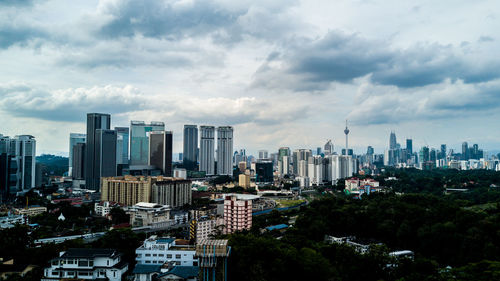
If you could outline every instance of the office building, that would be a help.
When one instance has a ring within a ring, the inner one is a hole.
[[[117,146],[116,153],[117,159],[116,161],[117,165],[128,165],[129,161],[129,128],[127,127],[115,127],[115,130],[117,134]]]
[[[255,175],[256,173],[256,183],[273,183],[273,166],[272,161],[266,160],[261,160],[256,163]]]
[[[290,164],[290,156],[282,156],[281,160],[278,163],[278,171],[280,176],[284,176],[290,174],[289,170]]]
[[[68,159],[69,163],[68,176],[70,177],[72,176],[73,158],[73,149],[76,144],[81,143],[86,143],[86,134],[76,133],[70,133],[69,146],[69,155]]]
[[[101,201],[107,201],[116,202],[126,206],[131,206],[141,202],[151,202],[151,195],[152,185],[157,179],[161,179],[161,177],[145,177],[123,176],[121,177],[108,177],[102,178],[101,195]]]
[[[86,143],[78,143],[72,147],[72,167],[71,169],[72,173],[72,179],[77,180],[84,180],[85,174],[85,151]]]
[[[200,126],[200,166],[199,170],[206,172],[206,175],[215,175],[215,161],[214,154],[215,148],[214,144],[215,138],[215,127],[211,126]]]
[[[172,178],[163,178],[157,180],[152,186],[151,202],[160,204],[164,205],[168,205],[173,208],[178,208],[188,204],[192,204],[192,194],[191,181],[187,180]]]
[[[149,156],[148,165],[153,166],[161,170],[163,175],[170,177],[172,176],[172,159],[173,139],[173,135],[171,131],[155,131],[150,133],[149,134]]]
[[[391,131],[390,136],[389,150],[390,149],[396,149],[397,147],[397,143],[396,136],[394,131]]]
[[[239,186],[244,188],[247,189],[250,187],[250,183],[251,181],[249,172],[247,173],[241,173],[238,177],[238,184]]]
[[[165,238],[154,235],[146,239],[140,247],[135,250],[137,265],[162,265],[167,262],[173,262],[177,266],[198,266],[198,261],[195,257],[195,247],[188,245],[181,240],[177,240],[172,238]],[[180,280],[178,279],[168,279],[171,280]]]
[[[290,153],[290,148],[288,147],[281,147],[280,149],[279,147],[278,154],[278,161],[281,161],[283,156],[291,156]]]
[[[62,280],[98,280],[121,281],[128,268],[128,263],[122,260],[122,255],[113,249],[71,248],[66,251],[60,252],[58,257],[49,261],[50,266],[44,269],[44,275],[41,280],[43,281]]]
[[[34,137],[30,135],[20,135],[13,138],[6,136],[0,135],[0,191],[0,202],[8,197],[13,196],[17,193],[23,193],[35,187],[36,183],[36,141]]]
[[[406,150],[408,155],[412,155],[413,153],[412,139],[406,139]]]
[[[325,155],[329,155],[333,154],[334,150],[334,146],[332,142],[333,141],[329,139],[325,145],[324,146],[324,153]]]
[[[93,113],[87,113],[87,128],[85,152],[86,153],[85,162],[85,176],[86,188],[94,190],[98,190],[100,185],[101,169],[101,155],[102,149],[99,140],[102,136],[102,130],[110,130],[111,117],[109,114]],[[116,132],[115,134],[115,139],[113,151],[115,166],[116,166]],[[108,153],[105,154],[109,157]]]
[[[186,170],[196,170],[197,166],[197,162],[198,156],[197,154],[198,150],[198,129],[196,125],[184,125],[183,138],[183,165]]]
[[[268,151],[266,150],[260,150],[258,151],[259,157],[258,159],[268,159]]]
[[[143,121],[131,121],[130,130],[130,166],[144,166],[148,165],[149,151],[149,146],[148,133],[155,131],[165,131],[165,126],[163,122],[152,122],[149,124],[147,124]]]
[[[226,175],[233,176],[233,165],[232,161],[233,147],[233,128],[230,126],[223,126],[217,128],[217,175]]]
[[[227,234],[233,233],[237,231],[248,230],[252,227],[252,200],[239,199],[235,196],[226,196],[224,202],[224,233]]]

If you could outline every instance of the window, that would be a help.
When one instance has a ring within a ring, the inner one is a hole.
[[[181,262],[179,261],[174,262],[177,264],[175,265],[181,265]]]
[[[176,254],[175,258],[176,256],[176,259],[180,259],[181,258],[181,254]]]
[[[56,266],[59,265],[59,261],[57,260],[53,260],[52,263],[52,265]]]
[[[144,262],[147,264],[150,264],[152,262],[148,260]]]
[[[94,261],[92,260],[89,261],[89,266],[92,267],[94,266]]]
[[[89,265],[89,264],[88,260],[80,259],[78,262],[78,266],[81,267],[88,267]]]
[[[158,254],[153,254],[153,257],[156,257],[157,255]]]
[[[172,258],[172,254],[167,254],[167,258],[171,259]]]
[[[163,254],[158,254],[159,257],[163,257],[165,255]]]
[[[145,254],[146,257],[150,257],[152,255],[150,254]]]
[[[72,271],[68,271],[67,274],[69,276],[74,276],[75,274],[76,273]]]
[[[68,261],[67,259],[67,264],[74,264],[74,260],[73,259],[69,259]]]

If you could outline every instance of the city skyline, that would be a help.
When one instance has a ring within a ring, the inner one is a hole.
[[[37,153],[67,154],[69,133],[85,133],[85,115],[88,111],[113,114],[113,126],[128,126],[131,120],[161,120],[174,135],[174,152],[182,152],[182,131],[185,124],[234,126],[234,149],[244,148],[254,155],[261,149],[273,151],[282,146],[314,149],[332,138],[337,151],[342,147],[344,120],[349,118],[349,144],[358,154],[371,144],[379,154],[386,148],[388,132],[395,130],[400,137],[412,137],[415,147],[426,145],[437,148],[443,143],[458,151],[462,142],[477,143],[487,151],[499,151],[500,135],[496,122],[500,117],[500,61],[495,57],[500,41],[496,36],[500,18],[494,12],[499,4],[493,1],[477,3],[442,1],[438,3],[389,1],[141,1],[140,5],[131,1],[72,1],[71,5],[59,0],[41,1],[5,1],[0,4],[0,25],[4,31],[0,40],[0,120],[9,120],[2,125],[2,133],[9,136],[29,134],[37,137]]]

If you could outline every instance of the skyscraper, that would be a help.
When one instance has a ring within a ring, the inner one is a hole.
[[[206,172],[206,175],[215,175],[215,163],[214,154],[215,148],[214,144],[215,140],[215,126],[200,126],[200,171]]]
[[[183,163],[184,167],[188,170],[195,170],[197,165],[197,161],[198,155],[197,157],[198,139],[198,129],[196,125],[184,125],[183,140]]]
[[[157,131],[149,133],[149,149],[150,155],[148,164],[156,167],[162,170],[162,172],[165,176],[172,177],[172,157],[173,139],[173,135],[171,131]]]
[[[441,144],[440,153],[440,159],[446,159],[446,153],[447,149],[446,144]]]
[[[36,145],[36,141],[34,137],[30,135],[21,135],[15,137],[15,154],[17,159],[18,175],[17,190],[21,192],[27,191],[35,187]]]
[[[299,175],[300,160],[301,161],[305,161],[306,166],[307,164],[307,162],[310,156],[312,156],[312,151],[309,149],[298,149],[293,151],[293,172],[295,175]]]
[[[324,146],[324,153],[325,155],[329,155],[333,154],[334,150],[334,146],[332,142],[333,141],[329,139],[325,145]]]
[[[463,142],[462,145],[462,160],[468,160],[469,158],[469,153],[468,144],[467,142]]]
[[[412,155],[413,153],[412,143],[412,139],[406,139],[406,150],[409,155]]]
[[[99,190],[101,172],[100,168],[102,147],[100,147],[101,142],[97,143],[101,133],[97,130],[109,130],[111,118],[109,114],[93,113],[87,113],[87,135],[85,151],[86,149],[85,166],[85,176],[86,186],[88,189]],[[115,139],[115,146],[113,150],[116,154],[116,136]],[[116,157],[114,161],[116,165]]]
[[[73,153],[72,166],[72,179],[75,180],[83,180],[85,175],[85,148],[86,144],[84,143],[77,143],[77,144],[73,146],[72,153]]]
[[[389,150],[390,149],[397,149],[397,143],[396,136],[394,131],[391,131],[390,136]]]
[[[70,133],[69,148],[69,155],[68,159],[69,163],[68,176],[72,177],[73,157],[73,148],[76,144],[81,143],[86,143],[86,134],[76,133]]]
[[[226,175],[233,176],[233,165],[232,161],[233,147],[233,128],[230,126],[222,126],[217,128],[217,175]]]
[[[282,157],[285,156],[290,156],[290,148],[288,147],[280,147],[278,153],[278,161],[282,161]]]
[[[268,159],[268,151],[266,150],[260,150],[258,151],[259,157],[258,159]]]
[[[122,165],[128,164],[129,160],[128,161],[129,155],[129,128],[127,127],[115,127],[115,131],[117,132],[117,153],[116,151],[117,159],[117,165],[121,164]]]
[[[165,126],[163,122],[154,122],[154,121],[147,125],[144,121],[131,121],[130,132],[130,165],[137,166],[143,166],[148,165],[149,150],[149,143],[147,133],[154,131],[165,131]]]

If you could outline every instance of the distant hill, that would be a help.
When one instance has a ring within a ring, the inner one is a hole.
[[[36,162],[41,164],[42,166],[42,174],[45,176],[63,176],[68,170],[68,157],[65,157],[48,154],[42,154],[41,156],[37,156],[36,158]]]

